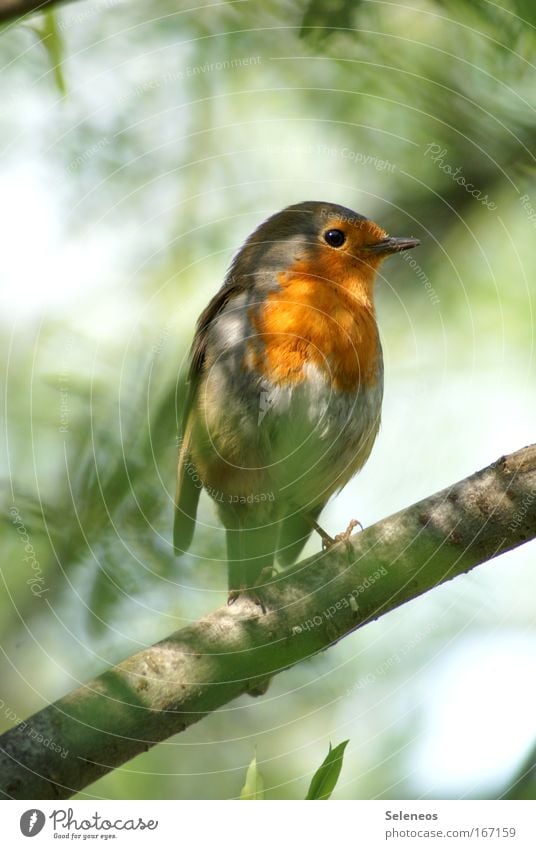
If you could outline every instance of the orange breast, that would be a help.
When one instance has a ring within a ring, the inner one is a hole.
[[[282,383],[299,382],[306,378],[305,364],[311,363],[330,376],[335,390],[353,391],[360,385],[369,385],[376,382],[379,353],[378,331],[371,297],[372,273],[364,275],[349,274],[344,266],[338,266],[331,256],[328,260],[300,261],[289,271],[279,275],[280,289],[270,294],[264,303],[251,314],[251,319],[257,333],[262,336],[264,344],[263,356],[255,355],[255,367],[273,381]]]

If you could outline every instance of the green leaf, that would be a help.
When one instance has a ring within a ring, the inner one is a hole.
[[[56,85],[59,92],[63,97],[67,94],[67,88],[62,68],[62,63],[64,55],[64,44],[59,30],[57,24],[57,19],[53,10],[49,9],[44,12],[44,18],[43,25],[40,29],[40,35],[41,41],[48,55],[52,68]]]
[[[333,750],[330,743],[328,754],[322,764],[313,776],[306,798],[306,800],[329,799],[334,789],[339,777],[342,766],[344,751],[349,741],[347,740],[337,745]]]
[[[247,771],[245,783],[241,791],[240,796],[240,800],[253,800],[264,799],[264,781],[262,776],[257,767],[256,754],[250,764]]]

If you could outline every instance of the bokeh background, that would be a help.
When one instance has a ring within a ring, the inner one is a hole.
[[[376,219],[393,234],[419,236],[422,248],[386,262],[376,296],[387,369],[383,427],[367,467],[327,508],[323,524],[335,534],[355,515],[367,526],[535,439],[534,283],[536,270],[535,101],[536,8],[531,0],[415,0],[411,3],[335,0],[192,3],[77,1],[2,28],[0,126],[1,263],[0,334],[5,424],[2,454],[0,731],[113,664],[221,604],[225,598],[224,540],[211,505],[205,496],[192,552],[176,561],[170,548],[177,434],[186,360],[196,317],[219,286],[235,250],[261,219],[290,203],[312,198],[340,203]],[[350,739],[335,798],[533,797],[536,720],[535,546],[533,542],[385,616],[309,662],[278,676],[263,699],[240,699],[90,786],[80,798],[232,798],[238,795],[255,750],[269,798],[302,798],[330,743]]]

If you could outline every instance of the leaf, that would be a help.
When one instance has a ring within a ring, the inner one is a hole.
[[[39,32],[42,44],[47,52],[49,59],[51,63],[55,81],[59,93],[64,97],[67,93],[67,87],[63,73],[62,64],[64,53],[64,48],[63,41],[58,28],[56,15],[53,10],[49,9],[44,12],[44,20]]]
[[[256,754],[250,764],[247,771],[245,783],[241,791],[240,796],[240,800],[255,800],[264,799],[264,781],[262,776],[257,767]]]
[[[308,800],[329,799],[334,789],[340,774],[342,766],[344,751],[349,741],[347,740],[339,744],[333,750],[330,743],[328,754],[322,764],[313,776],[306,798]]]

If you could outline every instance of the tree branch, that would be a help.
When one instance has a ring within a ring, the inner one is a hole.
[[[6,22],[31,14],[45,11],[52,6],[58,5],[60,0],[0,0],[0,23]],[[61,0],[61,5],[71,1],[73,0]]]
[[[352,536],[351,557],[343,544],[307,560],[278,576],[264,594],[268,610],[264,616],[247,598],[217,610],[196,623],[133,656],[0,736],[0,798],[66,798],[156,743],[183,730],[242,693],[263,693],[270,677],[319,652],[370,621],[442,583],[536,536],[536,444],[501,459],[466,479]]]

